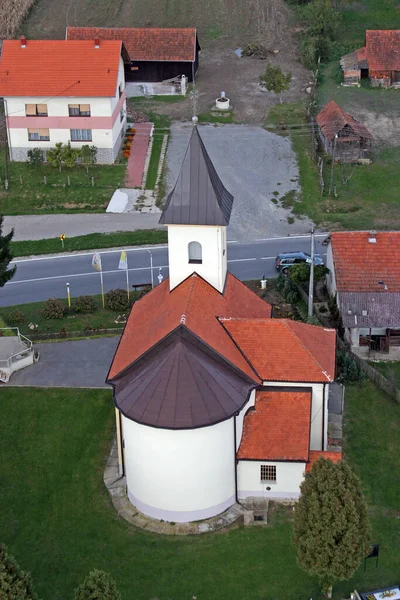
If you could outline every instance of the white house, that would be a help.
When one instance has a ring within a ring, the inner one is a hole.
[[[75,149],[87,144],[97,147],[97,163],[113,163],[119,151],[125,130],[126,116],[124,61],[129,60],[121,41],[109,41],[91,40],[81,41],[59,40],[27,40],[22,36],[20,40],[4,40],[0,64],[0,95],[4,100],[10,158],[16,161],[26,161],[29,149],[40,148],[45,152],[59,142],[68,143]]]
[[[169,196],[160,221],[168,226],[169,260],[170,277],[134,305],[109,371],[108,381],[113,387],[116,411],[120,469],[126,477],[128,498],[140,511],[154,518],[177,522],[195,521],[219,514],[237,502],[253,498],[296,499],[304,473],[318,456],[327,454],[327,407],[329,383],[335,378],[335,331],[282,319],[272,319],[270,306],[227,271],[226,228],[229,222],[233,200],[219,179],[196,128],[194,128],[177,182]]]

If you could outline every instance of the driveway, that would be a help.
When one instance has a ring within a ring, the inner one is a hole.
[[[291,210],[280,206],[280,200],[288,193],[299,189],[299,172],[296,157],[292,149],[289,138],[276,135],[254,125],[214,125],[199,126],[200,133],[212,161],[224,185],[235,196],[230,225],[228,229],[228,239],[240,241],[252,241],[263,238],[285,236],[289,234],[308,233],[311,227],[311,222],[308,218],[300,219],[293,216]],[[168,180],[168,192],[172,189],[180,170],[192,128],[191,124],[176,123],[172,127],[171,137],[167,152]]]
[[[69,387],[105,388],[112,389],[104,383],[119,341],[118,337],[48,343],[35,343],[33,347],[41,353],[39,362],[13,374],[7,386]]]

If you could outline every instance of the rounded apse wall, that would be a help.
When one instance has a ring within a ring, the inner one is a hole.
[[[188,522],[209,518],[221,513],[235,503],[235,458],[233,418],[213,426],[187,430],[173,430],[159,429],[141,425],[122,416],[124,444],[124,457],[128,496],[132,504],[143,513],[156,519],[177,522]]]

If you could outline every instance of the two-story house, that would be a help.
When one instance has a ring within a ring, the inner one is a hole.
[[[70,143],[73,148],[79,148],[86,144],[96,146],[98,163],[113,163],[119,151],[125,130],[126,116],[124,61],[129,60],[122,42],[115,40],[106,41],[94,40],[79,41],[61,40],[29,40],[22,36],[20,40],[4,40],[0,65],[0,97],[4,97],[4,103],[10,159],[16,161],[27,161],[29,149],[40,148],[45,152],[59,142]]]

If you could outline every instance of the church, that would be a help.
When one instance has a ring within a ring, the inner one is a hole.
[[[336,331],[285,319],[271,319],[271,307],[231,274],[227,268],[227,231],[234,199],[221,182],[196,127],[194,127],[177,181],[168,198],[160,220],[168,229],[169,278],[134,304],[110,368],[107,381],[113,387],[120,473],[125,476],[129,501],[141,512],[156,519],[173,522],[189,522],[210,518],[223,512],[234,504],[255,498],[296,500],[305,473],[319,456],[327,456],[327,437],[329,385],[335,378]]]

